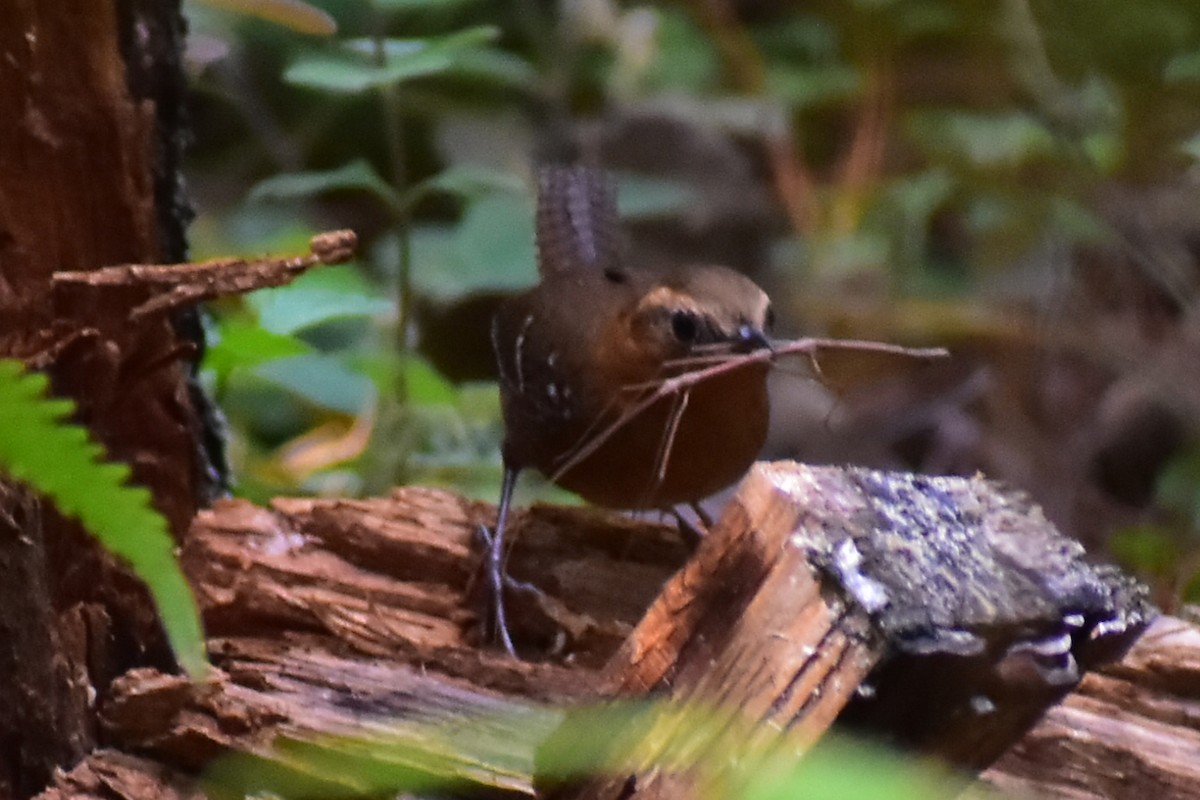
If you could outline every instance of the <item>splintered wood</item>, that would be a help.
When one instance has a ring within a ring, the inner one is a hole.
[[[1119,652],[1152,616],[1139,587],[1112,570],[1091,567],[1082,560],[1082,548],[1062,538],[1030,503],[979,480],[919,477],[862,470],[765,465],[752,472],[718,524],[688,564],[668,584],[604,672],[609,695],[637,695],[662,689],[677,701],[734,709],[799,757],[842,715],[856,728],[968,767],[984,767],[1025,731],[1046,707],[1070,690],[1085,667]],[[652,747],[645,768],[635,776],[610,776],[559,796],[577,798],[681,798],[704,792],[703,779],[656,769]],[[710,739],[697,761],[706,770],[745,751],[747,732],[735,726],[727,737]]]
[[[97,702],[108,746],[58,778],[47,796],[171,800],[195,797],[195,778],[219,754],[254,753],[275,758],[349,732],[394,737],[431,773],[445,772],[469,793],[495,791],[525,797],[688,798],[737,772],[730,759],[747,748],[798,757],[832,725],[869,733],[976,770],[1021,739],[986,775],[996,785],[1072,798],[1139,798],[1148,786],[1158,800],[1192,797],[1200,773],[1200,725],[1191,709],[1200,704],[1200,631],[1178,620],[1160,619],[1123,659],[1089,675],[1063,703],[1082,672],[1116,656],[1150,615],[1136,586],[1111,570],[1085,565],[1078,546],[1059,538],[1037,509],[983,481],[776,464],[758,465],[690,560],[672,528],[583,509],[538,508],[514,514],[510,575],[537,588],[512,597],[514,634],[526,660],[512,659],[478,641],[478,526],[494,520],[494,509],[438,490],[411,488],[370,500],[278,499],[268,509],[229,500],[200,515],[185,541],[183,557],[205,616],[216,674],[202,686],[152,670],[131,671]],[[680,707],[732,711],[737,719],[696,736],[694,717],[681,715],[653,728],[655,737],[679,735],[693,748],[682,762],[668,742],[642,742],[635,762],[585,785],[551,786],[535,776],[541,748],[557,739],[560,707],[665,693]],[[362,795],[362,786],[308,767],[309,796]],[[704,764],[703,774],[680,764]]]

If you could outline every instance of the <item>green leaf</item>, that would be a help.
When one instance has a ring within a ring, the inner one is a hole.
[[[450,405],[458,401],[457,389],[439,373],[426,359],[415,353],[402,355],[393,350],[356,356],[351,359],[352,366],[370,378],[380,392],[387,392],[395,385],[402,370],[410,402],[417,405]]]
[[[713,40],[695,21],[693,16],[681,9],[660,6],[658,12],[657,47],[654,60],[648,67],[644,80],[649,89],[672,90],[694,93],[706,93],[719,87],[721,72],[721,59]]]
[[[1180,151],[1194,159],[1200,162],[1200,132],[1197,132],[1179,145]]]
[[[19,361],[0,360],[0,419],[5,420],[0,433],[0,469],[49,497],[63,513],[78,519],[108,550],[128,563],[149,588],[168,637],[181,665],[194,677],[201,677],[207,669],[202,630],[194,598],[174,556],[174,543],[164,518],[153,508],[148,489],[127,484],[129,469],[125,464],[100,462],[103,448],[91,441],[85,428],[62,421],[74,412],[70,401],[46,397],[48,382],[44,375],[27,373]]]
[[[256,311],[260,325],[269,332],[282,335],[288,335],[332,321],[350,318],[384,317],[395,313],[392,300],[377,295],[363,280],[356,269],[348,267],[330,268],[308,272],[289,285],[258,291],[248,296],[246,302]]]
[[[400,208],[400,199],[393,187],[378,174],[374,167],[364,160],[359,159],[335,169],[281,174],[262,180],[252,188],[248,197],[252,202],[283,199],[310,198],[322,193],[334,191],[359,190],[369,192],[394,211]]]
[[[955,187],[955,182],[946,170],[939,167],[915,173],[897,179],[886,189],[886,196],[889,202],[901,211],[910,224],[924,225],[932,215],[950,196]]]
[[[822,63],[832,63],[838,58],[841,41],[840,29],[828,20],[815,15],[793,14],[779,20],[773,20],[769,23],[755,28],[753,32],[755,39],[771,61],[780,62],[789,60],[795,63],[811,62]]]
[[[529,285],[534,282],[536,255],[534,236],[534,210],[530,197],[495,193],[472,203],[468,208],[459,227],[455,244],[465,283],[471,290],[513,288]]]
[[[410,399],[413,403],[428,405],[446,405],[454,403],[457,398],[456,390],[427,360],[414,354],[403,358],[403,368]]]
[[[1192,447],[1172,459],[1163,470],[1159,477],[1156,487],[1156,501],[1159,506],[1174,512],[1179,515],[1188,522],[1193,533],[1200,533],[1200,448]]]
[[[452,65],[447,71],[449,75],[509,88],[531,90],[536,87],[539,80],[538,72],[529,61],[513,53],[493,47],[476,47],[457,51]]]
[[[746,800],[790,800],[795,797],[810,800],[874,800],[885,797],[891,800],[929,800],[961,798],[970,781],[965,775],[955,775],[945,768],[887,751],[880,747],[829,735],[802,759],[781,755],[752,761],[753,767],[744,771],[747,781],[735,795]],[[971,792],[972,797],[984,796]]]
[[[781,99],[794,109],[804,109],[853,97],[861,90],[862,84],[859,74],[853,67],[842,65],[802,66],[784,63],[769,65],[766,80],[767,89],[770,94]]]
[[[1188,577],[1180,591],[1179,595],[1182,602],[1186,604],[1193,605],[1200,603],[1200,571],[1197,571]]]
[[[351,369],[343,359],[335,356],[315,354],[308,354],[275,360],[258,365],[251,371],[257,376],[287,390],[313,404],[334,411],[352,415],[359,414],[375,400],[376,390],[371,380],[360,372]]]
[[[338,50],[301,56],[289,66],[284,75],[286,81],[293,84],[332,92],[353,94],[447,71],[460,63],[462,54],[494,39],[499,30],[492,26],[477,26],[445,36],[420,39],[388,39],[383,42],[383,65],[376,62],[375,43],[372,39],[351,40]]]
[[[456,8],[477,2],[479,0],[374,0],[373,4],[384,11],[395,12],[424,11],[436,11]]]
[[[458,227],[424,225],[413,229],[410,239],[413,263],[413,283],[417,291],[435,300],[448,300],[461,297],[472,292],[514,290],[528,287],[536,282],[536,255],[534,241],[532,199],[526,194],[493,193],[470,203]],[[380,242],[375,258],[384,263],[393,263],[397,243],[393,236]]]
[[[922,147],[936,156],[959,158],[979,168],[1011,168],[1023,165],[1035,159],[1053,154],[1055,144],[1054,135],[1032,116],[1025,113],[987,114],[947,111],[934,111],[914,114],[909,121],[910,138]]]
[[[275,333],[251,321],[234,317],[228,317],[220,320],[215,333],[205,351],[204,368],[213,370],[221,380],[234,369],[252,367],[267,361],[311,352],[311,348],[304,342],[292,336]]]
[[[1181,556],[1178,544],[1170,532],[1163,528],[1153,525],[1141,525],[1123,528],[1116,531],[1109,540],[1109,548],[1119,563],[1141,574],[1157,577],[1169,576],[1173,574]]]
[[[421,182],[412,188],[406,198],[411,204],[431,193],[444,193],[470,200],[480,199],[491,192],[502,191],[520,194],[526,190],[525,183],[517,176],[509,172],[484,166],[463,164],[450,166],[434,176]]]
[[[1200,81],[1200,50],[1188,53],[1178,54],[1170,59],[1164,69],[1163,77],[1166,81],[1178,83]]]

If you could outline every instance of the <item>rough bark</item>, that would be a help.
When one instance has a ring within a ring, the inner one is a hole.
[[[0,28],[0,276],[0,356],[20,358],[50,374],[55,391],[78,401],[78,417],[115,457],[130,463],[136,480],[149,487],[176,535],[181,537],[213,479],[197,444],[205,438],[179,357],[195,350],[178,338],[168,317],[135,328],[125,324],[125,307],[118,299],[78,298],[66,303],[52,288],[53,272],[182,257],[182,223],[178,186],[181,18],[175,1],[76,0],[53,3],[19,0],[6,4]],[[115,676],[134,664],[172,664],[145,592],[77,527],[36,498],[6,490],[0,516],[20,530],[0,543],[0,625],[15,635],[0,637],[0,663],[13,667],[0,680],[0,795],[24,796],[43,786],[56,766],[69,766],[95,744],[91,702]]]

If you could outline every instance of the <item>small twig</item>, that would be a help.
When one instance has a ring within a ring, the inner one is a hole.
[[[798,354],[807,355],[816,365],[818,351],[834,349],[887,354],[910,358],[931,359],[949,357],[949,351],[944,348],[912,348],[880,342],[818,338],[804,338],[773,343],[772,348],[725,356],[712,365],[666,377],[656,384],[643,384],[624,388],[644,390],[643,396],[624,409],[619,416],[590,439],[585,437],[570,457],[566,458],[550,478],[551,482],[556,482],[587,458],[621,429],[659,400],[691,388],[704,381],[754,363],[769,363],[782,356]],[[668,362],[667,367],[674,366],[676,362]],[[690,359],[681,359],[685,364]]]
[[[303,257],[253,259],[223,258],[200,262],[166,265],[133,264],[112,266],[90,271],[66,271],[54,273],[52,278],[55,289],[64,290],[76,287],[115,288],[141,287],[150,291],[153,296],[131,309],[128,320],[134,323],[147,316],[218,297],[287,284],[300,274],[316,265],[341,263],[351,259],[358,239],[352,230],[339,230],[316,235],[310,241],[310,253]]]
[[[655,481],[651,494],[660,488],[665,480],[666,474],[670,461],[670,457],[682,418],[689,404],[690,398],[690,390],[686,389],[675,396],[668,421],[659,444],[654,473]]]

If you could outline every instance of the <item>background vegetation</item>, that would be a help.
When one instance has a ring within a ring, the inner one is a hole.
[[[1200,6],[1190,0],[851,0],[618,3],[608,0],[313,0],[312,7],[282,0],[184,4],[192,24],[194,256],[298,250],[315,229],[350,226],[362,236],[361,260],[213,309],[206,375],[229,420],[236,491],[256,499],[287,492],[368,493],[406,482],[437,484],[489,499],[498,492],[500,427],[485,330],[498,297],[534,281],[530,177],[535,161],[581,156],[615,170],[639,257],[718,260],[746,270],[772,292],[785,331],[949,345],[953,363],[919,373],[894,365],[830,365],[827,385],[780,370],[769,455],[969,474],[979,470],[1033,493],[1060,527],[1151,577],[1167,606],[1200,595],[1200,457],[1194,421],[1200,408],[1200,339],[1195,310],[1200,232]]]

